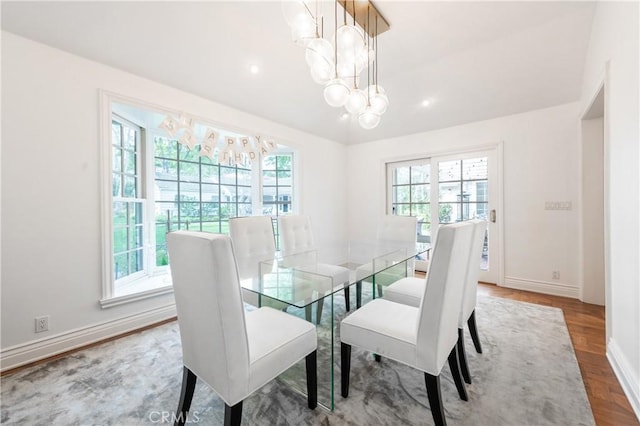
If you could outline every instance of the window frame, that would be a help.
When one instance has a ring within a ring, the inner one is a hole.
[[[99,90],[99,110],[100,116],[99,125],[101,206],[100,213],[102,236],[102,297],[99,301],[102,308],[106,308],[171,293],[173,292],[168,266],[156,266],[155,207],[156,202],[153,188],[155,181],[155,167],[154,136],[168,137],[159,129],[155,129],[128,117],[120,117],[141,129],[141,153],[136,160],[142,163],[140,172],[143,183],[140,189],[143,202],[143,247],[145,267],[143,271],[135,272],[136,277],[129,276],[120,279],[131,278],[121,283],[140,281],[158,284],[155,288],[121,295],[115,294],[116,284],[113,267],[114,256],[113,213],[113,185],[112,120],[114,113],[112,106],[115,102],[155,113],[179,115],[176,111],[104,90]],[[262,159],[250,164],[251,176],[251,214],[262,211],[263,202],[262,179]],[[288,142],[283,140],[281,145],[268,155],[292,155],[291,175],[291,212],[297,211],[299,197],[296,191],[296,184],[298,169],[297,152]],[[254,134],[251,130],[234,128],[234,126],[196,118],[198,124],[241,134]],[[277,220],[277,214],[271,218]],[[237,186],[237,177],[234,186]]]

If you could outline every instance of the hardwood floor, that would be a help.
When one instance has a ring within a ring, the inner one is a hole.
[[[505,288],[490,284],[480,283],[478,292],[482,294],[543,305],[557,307],[563,310],[565,319],[571,338],[595,420],[598,426],[627,426],[640,425],[605,355],[605,316],[604,307],[583,303],[576,299],[541,294]]]

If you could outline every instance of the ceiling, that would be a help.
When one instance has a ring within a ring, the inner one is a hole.
[[[379,82],[386,90],[391,104],[374,130],[362,130],[352,118],[340,119],[343,110],[328,106],[323,99],[322,87],[312,81],[304,57],[304,49],[293,43],[279,1],[187,2],[183,1],[163,2],[2,2],[2,29],[72,53],[343,144],[353,144],[417,133],[551,106],[579,100],[594,2],[430,2],[373,1],[392,27],[378,38]],[[324,34],[333,31],[333,3],[322,2],[318,8],[329,11]],[[253,75],[248,68],[258,64],[260,72]],[[431,102],[427,107],[421,105],[426,98]]]

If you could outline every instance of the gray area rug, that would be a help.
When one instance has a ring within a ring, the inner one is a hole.
[[[447,365],[442,372],[442,395],[448,423],[454,425],[595,425],[561,309],[553,308],[480,295],[476,315],[484,354],[476,354],[466,329],[466,348],[473,383],[467,386],[469,402],[459,400]],[[177,323],[173,322],[147,331],[111,342],[38,366],[26,369],[1,379],[1,423],[6,424],[33,425],[125,425],[173,424],[171,416],[177,406],[182,372],[180,340]],[[335,410],[330,412],[320,407],[313,411],[306,408],[306,398],[276,379],[245,400],[243,408],[243,425],[432,425],[423,373],[387,359],[377,364],[371,355],[353,347],[352,358],[350,397],[344,400],[340,395],[339,356],[335,357],[336,371]],[[224,405],[212,390],[198,382],[189,417],[190,424],[222,425]]]

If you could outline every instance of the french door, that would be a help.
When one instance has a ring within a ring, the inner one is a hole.
[[[479,218],[487,221],[488,225],[482,252],[480,281],[499,284],[502,259],[501,243],[498,210],[499,189],[501,185],[498,181],[499,167],[496,149],[485,150],[447,155],[442,155],[407,161],[387,163],[387,212],[391,214],[416,216],[418,220],[417,237],[419,242],[435,242],[439,225]],[[417,262],[417,269],[421,269],[421,262]]]

